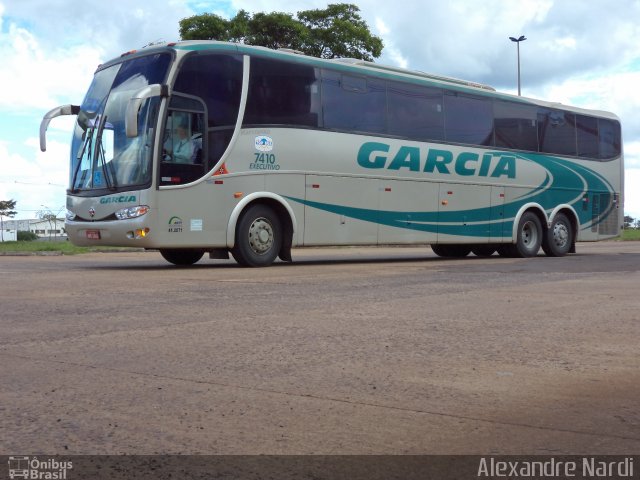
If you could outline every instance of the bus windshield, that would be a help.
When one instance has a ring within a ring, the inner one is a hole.
[[[156,54],[136,58],[98,70],[80,109],[74,131],[71,150],[70,191],[74,193],[99,190],[121,191],[148,184],[151,178],[153,135],[159,102],[158,98],[147,99],[141,106],[138,123],[139,137],[127,138],[125,130],[125,114],[127,105],[133,93],[146,86],[164,82],[166,77],[171,58],[169,54]]]

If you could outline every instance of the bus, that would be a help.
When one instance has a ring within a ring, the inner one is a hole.
[[[98,67],[82,105],[61,105],[44,115],[40,128],[41,149],[45,151],[48,122],[60,115],[77,116],[71,142],[66,229],[73,244],[141,247],[156,250],[173,265],[191,265],[208,253],[211,258],[234,258],[242,266],[268,266],[276,260],[290,261],[293,246],[423,244],[442,257],[488,256],[533,257],[542,249],[549,257],[574,253],[576,242],[602,240],[619,235],[623,222],[623,160],[620,122],[616,115],[501,93],[486,85],[352,59],[318,59],[292,51],[210,41],[184,41],[131,51]]]

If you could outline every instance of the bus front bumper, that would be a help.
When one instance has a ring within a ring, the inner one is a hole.
[[[152,248],[152,237],[153,231],[150,225],[149,219],[144,216],[139,218],[123,220],[87,222],[83,221],[73,221],[67,220],[65,226],[68,237],[73,244],[79,246],[110,246]]]

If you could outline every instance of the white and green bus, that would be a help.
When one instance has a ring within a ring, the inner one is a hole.
[[[242,266],[266,266],[278,258],[290,262],[292,246],[411,244],[428,244],[438,256],[453,257],[475,255],[536,256],[541,248],[550,257],[575,252],[576,241],[594,241],[618,236],[623,222],[623,164],[620,123],[615,115],[499,93],[489,86],[351,59],[325,60],[293,53],[230,43],[193,41],[166,44],[128,53],[100,66],[81,106],[65,105],[47,112],[40,127],[41,149],[46,149],[46,130],[50,120],[59,115],[77,115],[71,150],[66,227],[70,240],[77,245],[133,246],[159,250],[165,259],[180,266],[195,263],[207,252],[211,258],[228,258],[229,251]]]

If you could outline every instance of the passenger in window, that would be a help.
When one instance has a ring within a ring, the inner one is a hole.
[[[169,161],[175,163],[197,163],[202,143],[201,134],[190,135],[187,124],[181,123],[176,129],[175,135],[167,140],[164,145],[165,153],[165,161]]]

